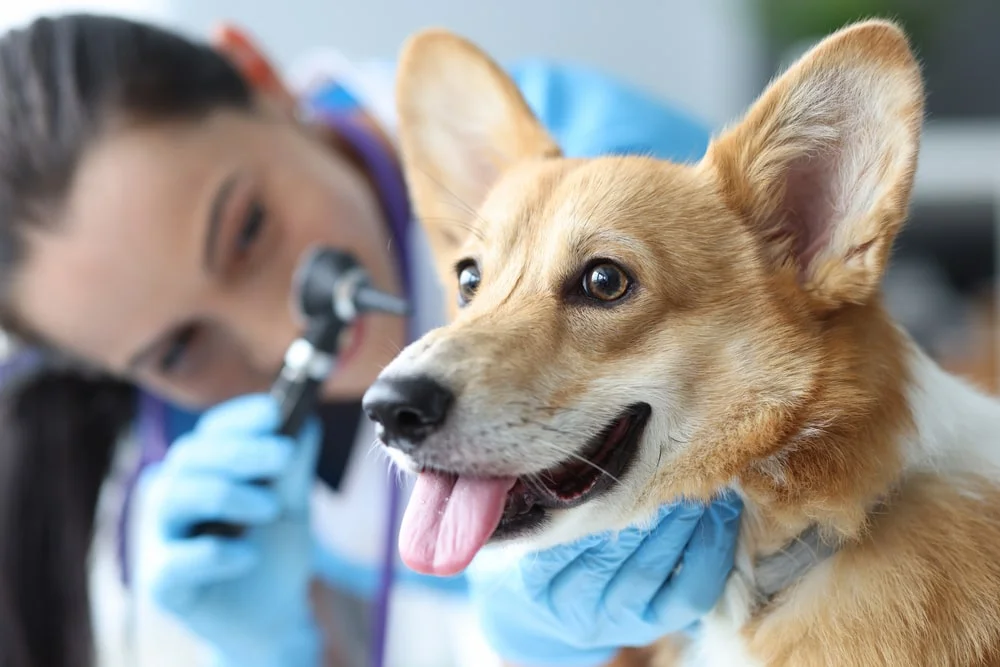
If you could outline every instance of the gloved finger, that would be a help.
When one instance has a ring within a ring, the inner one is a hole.
[[[308,419],[297,436],[291,459],[286,469],[275,482],[275,487],[285,511],[291,516],[302,515],[309,508],[310,494],[316,475],[317,461],[319,456],[322,432],[317,419]]]
[[[205,536],[194,539],[168,543],[162,553],[158,569],[148,582],[151,598],[164,608],[181,614],[193,605],[206,586],[237,579],[251,573],[259,561],[260,555],[254,545],[243,541],[236,542],[209,536]]]
[[[168,476],[162,480],[155,496],[155,502],[159,503],[159,525],[161,533],[168,537],[182,537],[193,524],[208,521],[220,521],[245,525],[260,525],[274,521],[281,513],[280,501],[273,489],[248,483],[238,483],[205,473],[193,473],[182,476]]]
[[[680,629],[696,622],[714,607],[723,590],[734,563],[736,546],[736,536],[739,529],[742,504],[730,497],[712,504],[698,523],[685,551],[681,569],[660,588],[649,607],[650,617],[665,628]]]
[[[526,554],[521,559],[518,564],[518,568],[522,584],[527,591],[547,593],[553,579],[568,568],[572,569],[578,557],[589,549],[607,539],[607,535],[590,535],[571,543],[556,546]]]
[[[212,407],[200,418],[194,429],[196,433],[203,435],[233,435],[237,434],[258,435],[275,433],[280,425],[280,409],[275,399],[268,394],[258,393],[236,397]]]
[[[577,556],[572,563],[555,575],[550,583],[549,592],[551,603],[555,609],[567,609],[577,605],[580,600],[590,600],[595,606],[604,598],[606,588],[615,575],[643,541],[646,534],[644,529],[632,527],[613,535],[605,535]]]
[[[292,460],[295,450],[295,444],[291,439],[277,435],[261,436],[244,436],[228,434],[211,439],[197,435],[183,436],[168,451],[164,466],[172,472],[186,471],[210,473],[222,477],[236,479],[272,479],[283,474]]]
[[[704,506],[693,503],[681,503],[661,508],[658,523],[644,535],[642,542],[615,573],[606,589],[604,601],[607,610],[634,609],[639,615],[646,609],[665,581],[669,579],[681,559],[698,524],[707,510]]]

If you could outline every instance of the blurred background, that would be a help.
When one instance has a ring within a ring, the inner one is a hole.
[[[466,35],[502,61],[539,56],[574,60],[607,70],[674,102],[716,128],[738,116],[779,68],[819,38],[850,21],[869,16],[891,16],[904,24],[923,62],[929,94],[928,116],[912,218],[898,245],[894,266],[886,286],[890,307],[918,340],[948,367],[995,391],[999,385],[996,258],[1000,251],[1000,11],[998,0],[615,0],[367,0],[360,2],[321,0],[103,0],[72,5],[54,0],[26,0],[19,13],[66,7],[92,7],[156,18],[194,35],[203,35],[221,20],[237,21],[257,36],[278,62],[289,68],[313,52],[334,48],[353,59],[393,59],[404,37],[423,26],[440,25]]]
[[[886,285],[890,306],[918,340],[945,365],[996,391],[1000,374],[996,317],[996,257],[1000,251],[1000,27],[1000,2],[993,0],[617,0],[369,0],[362,2],[317,0],[27,0],[0,3],[0,29],[42,13],[75,10],[111,12],[156,20],[194,36],[205,36],[221,21],[233,21],[250,31],[285,69],[331,48],[352,59],[393,60],[402,40],[416,29],[433,25],[447,27],[469,37],[503,62],[529,56],[569,59],[601,68],[670,100],[717,129],[737,116],[779,68],[816,40],[850,21],[870,16],[894,17],[904,24],[924,64],[929,95],[928,115],[912,218],[899,243],[893,270]]]
[[[778,69],[812,43],[847,22],[870,16],[894,17],[904,24],[923,62],[929,94],[928,116],[911,221],[899,242],[885,290],[890,307],[921,344],[946,367],[991,390],[1000,388],[997,258],[1000,253],[1000,38],[1000,0],[545,0],[117,0],[66,3],[56,0],[4,0],[0,5],[0,29],[43,13],[81,9],[123,14],[160,21],[195,36],[205,36],[219,21],[232,21],[249,30],[283,67],[291,68],[302,59],[331,48],[352,59],[393,60],[401,41],[414,30],[433,25],[447,27],[472,39],[501,61],[537,56],[572,60],[601,68],[672,101],[717,128],[738,116]]]
[[[995,0],[620,0],[367,0],[363,2],[316,0],[28,0],[0,3],[0,28],[20,23],[40,13],[75,10],[111,12],[156,20],[194,36],[205,36],[221,21],[234,21],[253,33],[284,69],[332,48],[351,59],[392,60],[405,37],[418,28],[434,25],[450,28],[474,40],[503,62],[532,56],[568,59],[598,67],[670,100],[717,128],[739,115],[777,70],[820,37],[853,20],[870,16],[892,16],[904,24],[923,62],[929,94],[928,115],[912,218],[898,245],[893,269],[886,286],[890,307],[918,340],[947,366],[996,391],[1000,374],[996,317],[996,257],[1000,251],[1000,87],[1000,3]]]

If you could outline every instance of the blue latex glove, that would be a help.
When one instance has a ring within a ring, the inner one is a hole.
[[[138,583],[148,591],[152,599],[213,648],[217,664],[245,667],[310,666],[320,663],[321,644],[309,602],[309,584],[313,571],[313,549],[309,521],[309,503],[320,442],[319,423],[308,422],[297,440],[276,435],[280,418],[277,404],[267,395],[250,395],[230,400],[206,412],[193,431],[175,441],[162,463],[148,475],[148,497],[155,520],[152,540],[140,549]],[[190,526],[205,520],[219,520],[251,526],[240,538],[187,537]],[[269,487],[255,486],[252,479],[275,480]]]
[[[732,569],[742,502],[733,494],[707,507],[687,503],[662,507],[652,528],[629,528],[616,534],[604,533],[524,556],[514,566],[479,558],[467,569],[472,599],[488,642],[505,660],[527,666],[592,667],[608,663],[620,648],[648,646],[668,634],[690,629],[714,606]],[[676,565],[684,565],[674,574]]]

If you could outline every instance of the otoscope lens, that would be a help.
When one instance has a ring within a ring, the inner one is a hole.
[[[359,265],[350,254],[327,247],[321,247],[310,250],[300,263],[294,282],[300,312],[305,318],[326,317],[333,315],[333,295],[339,279]]]

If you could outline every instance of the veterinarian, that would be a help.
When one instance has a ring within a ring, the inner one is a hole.
[[[420,229],[412,221],[393,147],[392,67],[352,64],[330,53],[320,56],[287,86],[253,45],[235,29],[222,30],[210,47],[123,18],[68,16],[35,22],[0,39],[0,221],[3,279],[2,324],[21,345],[4,368],[0,582],[0,648],[5,665],[58,667],[87,664],[96,619],[89,622],[87,551],[100,525],[97,503],[114,508],[117,561],[124,586],[205,647],[215,664],[240,667],[366,663],[383,648],[369,640],[388,631],[386,666],[484,664],[462,654],[471,618],[497,654],[520,665],[601,665],[621,646],[643,645],[666,633],[692,628],[716,599],[732,564],[739,503],[663,508],[657,525],[616,536],[599,536],[529,557],[510,571],[449,579],[419,578],[396,561],[393,529],[406,489],[370,449],[373,436],[358,399],[380,370],[407,341],[444,321],[444,309]],[[417,311],[410,321],[372,315],[356,326],[341,365],[325,389],[326,405],[298,442],[275,436],[276,408],[262,392],[268,387],[298,326],[289,307],[291,273],[305,250],[315,244],[346,248],[361,260],[379,288],[409,297]],[[599,73],[533,61],[511,69],[528,102],[571,157],[635,151],[678,160],[696,160],[707,147],[707,132],[688,118]],[[186,527],[210,519],[249,523],[253,528],[242,538],[184,537]],[[179,664],[170,644],[156,649],[168,664]],[[621,594],[612,608],[603,592],[611,586]],[[261,476],[279,481],[269,488],[250,484]]]

